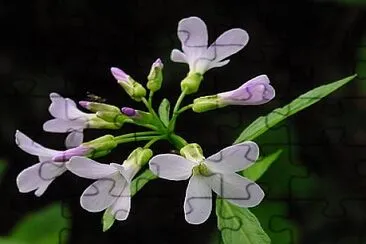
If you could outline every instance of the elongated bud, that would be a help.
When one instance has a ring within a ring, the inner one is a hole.
[[[125,122],[126,121],[130,119],[125,115],[120,112],[120,109],[118,112],[104,111],[100,111],[96,112],[96,116],[99,118],[103,119],[104,121],[108,122],[122,126]]]
[[[181,83],[181,90],[186,92],[186,94],[191,94],[197,92],[199,88],[200,84],[203,79],[203,75],[199,73],[193,73],[191,74],[189,73],[186,78],[183,79]]]
[[[219,108],[224,106],[224,105],[220,103],[220,99],[219,98],[217,95],[210,95],[212,96],[207,96],[201,97],[194,99],[192,109],[193,111],[198,113],[207,111]]]
[[[124,123],[119,123],[109,122],[101,118],[100,118],[96,115],[95,115],[88,119],[87,124],[87,128],[102,129],[120,129],[123,124]]]
[[[142,98],[146,96],[146,90],[141,84],[137,82],[124,72],[120,69],[112,67],[111,70],[112,74],[117,80],[117,81],[131,98],[136,101],[141,101]]]
[[[160,59],[157,59],[152,65],[149,75],[147,77],[148,81],[147,84],[147,88],[152,91],[154,92],[159,90],[161,87],[163,79],[162,68],[163,70],[163,64]]]
[[[203,161],[205,158],[204,159],[202,148],[196,143],[191,143],[181,148],[180,153],[183,156],[187,159],[192,161],[199,162]]]
[[[93,158],[106,155],[107,154],[114,148],[118,145],[117,144],[114,139],[115,138],[111,135],[106,135],[91,141],[83,143],[79,146],[71,149],[69,149],[61,153],[55,155],[52,159],[53,161],[58,162],[64,162],[68,161],[71,157],[76,156],[84,156]]]
[[[134,108],[127,107],[123,107],[121,110],[124,115],[128,116],[128,118],[132,119],[136,124],[141,125],[148,125],[146,124],[153,125],[159,127],[160,125],[156,120],[153,115],[147,112],[142,111],[133,109]]]
[[[113,105],[109,105],[109,104],[95,102],[83,101],[79,101],[79,105],[93,112],[104,111],[117,112],[117,113],[119,112],[119,108]]]

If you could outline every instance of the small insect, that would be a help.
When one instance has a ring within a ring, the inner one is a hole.
[[[107,99],[105,98],[103,98],[92,93],[88,91],[87,92],[87,100],[91,102],[96,102],[103,103],[107,101]]]

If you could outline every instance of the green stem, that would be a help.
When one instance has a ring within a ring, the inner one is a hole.
[[[183,147],[189,143],[181,137],[175,134],[171,134],[169,137],[169,141],[179,150]]]
[[[157,137],[155,136],[147,136],[133,137],[127,138],[118,136],[114,138],[117,144],[127,143],[130,142],[134,142],[147,140],[151,140]]]
[[[166,138],[166,135],[161,135],[163,136],[160,136],[150,140],[144,147],[146,149],[150,147],[151,147],[151,145],[160,140]]]
[[[152,125],[148,124],[138,124],[131,120],[126,120],[125,123],[128,123],[140,126],[151,129],[152,130],[157,131],[160,130],[156,127]]]
[[[148,103],[151,108],[152,106],[152,100],[154,92],[150,90],[149,94]]]
[[[147,102],[146,97],[145,99],[143,96],[142,101],[145,105],[150,113],[154,116],[157,121],[159,121],[159,122],[163,129],[164,128],[165,128],[164,124],[162,122],[159,117],[154,110],[150,105],[148,101]]]
[[[179,97],[178,98],[176,103],[174,107],[172,119],[171,119],[169,124],[168,126],[168,130],[172,132],[173,131],[174,131],[176,120],[178,116],[179,115],[178,110],[186,94],[185,91],[186,90],[182,91]]]
[[[118,138],[122,138],[137,137],[141,136],[154,135],[159,135],[159,133],[155,131],[146,131],[144,132],[138,132],[126,134],[120,135],[119,134]]]
[[[187,110],[192,108],[193,106],[193,104],[188,104],[190,105],[187,105],[178,110],[177,113],[179,114]]]

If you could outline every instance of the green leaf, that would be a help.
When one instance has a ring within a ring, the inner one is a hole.
[[[104,213],[103,216],[102,220],[103,228],[103,232],[104,232],[110,229],[111,228],[115,221],[114,215],[110,213],[110,208],[107,208]]]
[[[63,211],[63,206],[58,203],[57,204],[53,204],[37,212],[30,214],[22,219],[15,227],[11,232],[11,233],[8,237],[4,237],[0,239],[0,243],[22,243],[27,244],[34,243],[41,244],[60,243],[64,243],[66,239],[70,226],[70,222],[67,216],[70,215]]]
[[[237,206],[232,204],[225,200],[217,197],[216,204],[216,213],[218,220],[218,228],[221,232],[221,236],[223,243],[227,244],[231,243],[260,244],[265,244],[272,243],[270,239],[264,231],[261,226],[257,218],[246,208],[241,208]]]
[[[132,181],[130,186],[131,192],[131,196],[134,196],[138,191],[142,189],[142,187],[146,185],[148,182],[157,178],[157,176],[152,173],[149,169],[146,169],[146,170]],[[103,215],[102,222],[103,228],[103,232],[104,232],[110,229],[114,223],[115,222],[115,218],[114,217],[110,212],[109,208],[107,209],[106,209]]]
[[[272,163],[278,159],[283,150],[280,149],[264,158],[255,162],[252,166],[242,171],[242,175],[251,180],[254,181],[258,180],[267,170]]]
[[[252,140],[265,132],[272,127],[285,119],[290,116],[302,110],[319,101],[323,98],[344,85],[356,77],[356,75],[353,75],[332,83],[318,87],[300,96],[289,104],[281,108],[276,109],[267,115],[265,116],[261,116],[247,127],[236,140],[233,144],[238,143],[248,140]]]
[[[164,125],[167,126],[169,125],[169,119],[170,107],[170,103],[168,99],[164,98],[161,103],[158,110],[159,114],[159,116]]]
[[[147,168],[144,172],[134,179],[131,183],[131,196],[133,196],[145,185],[151,180],[153,180],[157,178],[157,176],[152,173],[153,172],[148,169]]]

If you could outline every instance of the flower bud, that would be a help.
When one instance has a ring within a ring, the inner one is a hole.
[[[93,112],[104,111],[115,112],[119,113],[120,112],[118,107],[112,105],[101,103],[95,102],[83,101],[79,101],[79,105]]]
[[[97,113],[96,111],[96,116],[99,118],[103,119],[104,121],[108,122],[122,126],[125,122],[126,120],[130,120],[129,119],[126,115],[121,114],[121,112],[120,111],[116,112],[106,111],[98,111]]]
[[[197,92],[199,88],[200,84],[203,79],[203,75],[199,73],[191,73],[193,74],[188,73],[187,77],[182,80],[181,85],[181,90],[186,92],[186,94],[191,94]]]
[[[160,59],[157,59],[152,65],[150,72],[147,78],[148,80],[147,84],[147,88],[153,92],[158,91],[161,87],[163,79],[162,68],[163,70],[163,64]]]
[[[53,161],[58,162],[64,162],[68,161],[71,157],[76,156],[81,156],[90,157],[94,158],[99,156],[103,156],[107,154],[114,148],[118,145],[117,144],[114,139],[115,138],[111,135],[106,135],[91,141],[83,143],[79,146],[62,152],[55,155],[52,159]]]
[[[131,78],[131,77],[121,70],[117,68],[112,67],[111,70],[112,74],[118,82],[130,97],[136,101],[141,101],[142,98],[146,96],[146,90],[142,85]]]
[[[119,129],[124,124],[122,123],[117,123],[109,122],[101,118],[96,115],[94,115],[86,122],[87,124],[87,128],[102,129]],[[98,111],[97,113],[99,113]]]
[[[222,107],[223,105],[224,104],[220,104],[220,100],[217,95],[210,95],[212,96],[207,96],[201,97],[194,99],[192,109],[193,111],[198,113],[216,109]]]
[[[202,148],[196,143],[191,143],[181,148],[180,153],[183,156],[187,159],[196,162],[202,162],[205,158],[204,159]]]
[[[134,108],[127,107],[123,107],[121,110],[124,115],[128,116],[128,118],[132,119],[136,124],[141,125],[146,125],[148,124],[159,127],[160,125],[156,120],[153,115],[147,112],[142,111],[133,109]]]

